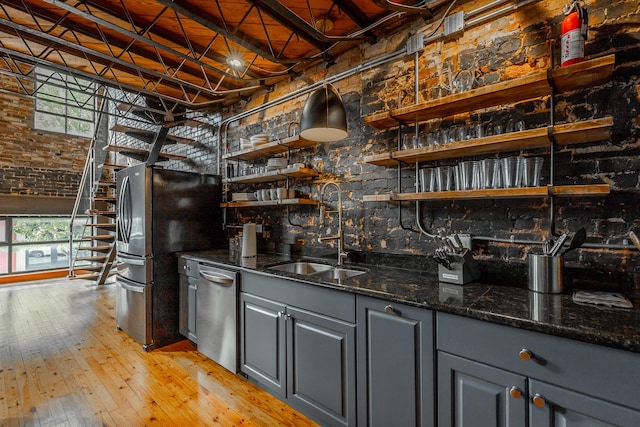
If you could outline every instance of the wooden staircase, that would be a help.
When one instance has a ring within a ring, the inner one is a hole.
[[[103,285],[109,277],[115,274],[115,268],[116,249],[115,245],[116,235],[116,192],[115,172],[127,166],[104,163],[98,167],[102,171],[100,177],[93,187],[91,204],[92,208],[85,212],[88,216],[80,237],[75,240],[78,244],[71,270],[71,278],[95,281],[96,285]]]

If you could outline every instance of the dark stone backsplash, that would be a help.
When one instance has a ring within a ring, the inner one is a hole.
[[[396,167],[381,167],[363,163],[364,156],[393,150],[397,145],[398,129],[379,130],[364,124],[362,116],[398,106],[398,101],[413,104],[413,58],[408,56],[402,64],[396,62],[372,71],[360,86],[340,91],[348,113],[349,137],[345,140],[291,152],[291,162],[304,162],[321,172],[318,178],[290,181],[299,190],[317,200],[321,185],[328,181],[340,181],[343,193],[345,247],[354,259],[383,259],[405,266],[432,269],[436,267],[428,257],[436,247],[433,240],[416,232],[416,203],[394,204],[362,201],[364,195],[381,194],[393,191],[414,192],[415,172],[412,165],[404,166],[399,175]],[[620,245],[626,242],[629,231],[640,232],[640,143],[638,139],[640,123],[640,41],[625,39],[625,43],[608,46],[599,39],[613,40],[609,33],[595,30],[587,53],[595,54],[617,48],[615,72],[611,80],[603,85],[556,96],[556,123],[564,123],[613,116],[614,124],[610,141],[560,147],[555,154],[555,184],[608,183],[612,192],[608,196],[555,198],[555,229],[559,232],[574,232],[584,225],[588,235],[587,243]],[[526,287],[526,255],[541,246],[487,241],[484,237],[542,242],[548,235],[550,201],[545,199],[507,199],[421,202],[421,222],[428,231],[443,229],[448,233],[465,233],[484,238],[474,241],[473,249],[486,281]],[[456,67],[477,61],[479,84],[489,84],[501,78],[507,69],[516,68],[526,74],[528,64],[548,63],[548,38],[556,37],[554,23],[536,23],[522,28],[517,38],[499,37],[490,44],[461,49],[456,57],[440,58]],[[298,252],[304,255],[335,257],[336,249],[331,243],[318,243],[318,237],[335,233],[337,229],[337,214],[329,213],[324,227],[319,226],[317,207],[291,207],[288,216],[283,208],[229,210],[229,222],[258,221],[270,225],[272,249]],[[627,249],[583,248],[566,256],[567,280],[586,287],[635,290],[640,289],[639,267],[640,257],[632,245]],[[445,127],[462,123],[493,123],[522,118],[529,128],[547,126],[549,122],[550,97],[444,118],[441,125]],[[298,121],[298,110],[238,126],[229,141],[263,132],[286,137],[289,123]],[[426,52],[421,58],[421,97],[428,97],[437,73],[429,67]],[[550,183],[548,148],[478,157],[503,157],[511,155],[545,156],[542,185]],[[338,198],[333,188],[329,188],[324,203],[333,210]],[[273,186],[267,183],[248,187],[234,186],[233,192]],[[455,164],[457,159],[429,163],[429,165]],[[413,132],[413,127],[403,127],[401,132]],[[439,120],[422,125],[436,127]],[[398,93],[406,93],[403,101]]]

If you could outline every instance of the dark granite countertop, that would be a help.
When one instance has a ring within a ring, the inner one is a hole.
[[[436,273],[378,265],[351,263],[345,266],[357,269],[368,269],[366,273],[337,282],[267,269],[270,266],[292,260],[292,257],[276,255],[260,255],[254,260],[244,265],[239,260],[230,258],[228,252],[223,250],[182,253],[187,258],[258,273],[275,275],[310,284],[379,298],[433,310],[455,314],[491,322],[640,353],[640,301],[633,301],[635,309],[603,309],[575,304],[570,294],[538,294],[520,286],[500,286],[478,282],[462,286],[439,283]]]

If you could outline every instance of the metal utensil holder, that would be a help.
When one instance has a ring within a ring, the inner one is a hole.
[[[449,268],[442,265],[438,266],[439,281],[449,283],[463,285],[476,280],[480,278],[480,272],[477,263],[476,263],[470,250],[466,249],[460,253],[448,254],[451,261]]]

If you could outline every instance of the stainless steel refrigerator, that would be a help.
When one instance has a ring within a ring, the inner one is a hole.
[[[146,351],[184,339],[179,333],[179,278],[176,252],[220,248],[224,241],[222,226],[221,197],[221,180],[220,176],[199,174],[162,169],[141,164],[123,169],[117,173],[117,236],[116,245],[118,262],[116,284],[117,289],[116,308],[117,327],[141,343]]]

